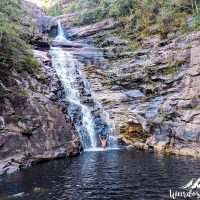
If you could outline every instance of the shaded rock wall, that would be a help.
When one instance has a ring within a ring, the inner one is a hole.
[[[11,172],[19,168],[42,161],[78,154],[81,150],[81,146],[79,136],[70,120],[65,118],[67,112],[59,101],[60,98],[64,95],[60,80],[58,78],[55,71],[49,66],[41,64],[41,66],[35,78],[31,77],[26,71],[21,74],[17,74],[13,73],[11,76],[7,77],[7,83],[2,85],[6,91],[0,100],[0,114],[1,118],[0,137],[0,173]],[[38,57],[38,54],[44,55],[48,53],[35,51],[35,56]]]
[[[24,71],[18,74],[15,70],[13,65],[13,72],[0,81],[0,166],[0,175],[6,173],[11,173],[22,167],[26,167],[39,162],[79,154],[81,150],[80,138],[71,120],[66,117],[67,111],[60,101],[65,95],[60,81],[56,74],[55,70],[51,66],[51,60],[47,52],[49,46],[44,44],[48,44],[48,41],[43,39],[49,37],[50,30],[55,27],[55,23],[50,22],[48,17],[46,17],[44,11],[33,4],[24,1],[20,1],[29,14],[29,19],[24,27],[30,27],[35,26],[35,32],[30,32],[31,43],[38,48],[43,49],[43,51],[33,50],[33,54],[38,61],[39,67],[33,70],[34,74]],[[46,26],[42,26],[44,22]]]

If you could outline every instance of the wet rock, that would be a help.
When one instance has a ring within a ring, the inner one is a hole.
[[[5,121],[3,117],[4,116],[0,116],[0,129],[5,127]]]
[[[153,37],[151,37],[146,40],[143,42],[145,46],[153,46],[158,44],[160,40],[160,35],[156,35]]]
[[[113,85],[111,89],[114,90],[122,90],[123,88],[123,87],[118,85],[114,85],[114,87]]]
[[[197,111],[193,110],[195,111],[191,110],[187,110],[184,114],[184,116],[182,116],[181,120],[186,122],[190,122],[193,117],[200,114],[200,111]]]
[[[50,64],[51,60],[47,52],[43,51],[35,50],[33,50],[33,54],[35,58],[36,58],[40,61],[43,61],[41,62],[47,65]]]
[[[148,107],[147,109],[146,118],[151,118],[155,116],[157,116],[155,115],[159,113],[158,112],[162,104],[163,100],[163,98],[161,97],[156,98],[153,102],[150,102]]]
[[[45,193],[49,192],[49,189],[36,187],[36,188],[33,189],[33,192],[38,193]]]
[[[128,97],[133,98],[137,98],[144,97],[144,94],[138,90],[133,90],[125,93]]]
[[[195,66],[191,68],[190,68],[185,72],[188,74],[192,76],[196,76],[200,74],[200,66],[198,65],[196,66]]]
[[[43,34],[45,32],[49,33],[52,29],[57,28],[58,25],[57,22],[53,17],[46,16],[44,17],[40,20],[42,30]]]
[[[200,38],[200,32],[198,31],[196,32],[189,33],[187,36],[186,34],[185,38],[186,42],[191,42],[192,41],[199,40]]]
[[[188,100],[179,100],[178,102],[178,106],[177,104],[178,109],[190,109],[196,107],[199,103],[200,102],[196,99],[190,99]]]
[[[57,47],[69,48],[67,47],[71,48],[70,47],[78,48],[82,48],[84,46],[82,44],[70,41],[60,42],[56,41],[52,41],[51,44],[53,47],[59,46]]]
[[[63,25],[64,23],[66,28],[68,28],[66,26],[70,24],[68,23],[72,21],[75,19],[79,16],[80,16],[80,12],[73,12],[75,13],[71,13],[62,15],[56,16],[56,19],[62,22]]]
[[[182,148],[178,151],[177,152],[178,154],[186,156],[192,156],[190,155],[194,156],[197,156],[198,158],[199,154],[199,150],[197,149],[200,147],[193,148],[193,149],[189,147],[184,147]]]

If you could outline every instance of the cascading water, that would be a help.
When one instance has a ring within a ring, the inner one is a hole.
[[[91,94],[92,97],[94,102],[95,102],[97,107],[98,107],[100,111],[101,109],[101,116],[102,120],[106,122],[108,126],[109,130],[108,129],[109,134],[109,138],[108,143],[109,148],[116,148],[114,149],[118,148],[118,140],[115,134],[115,126],[114,121],[113,123],[110,119],[109,113],[104,110],[103,109],[101,104],[97,101],[95,93],[92,91],[87,80],[86,79],[83,73],[82,72],[81,70],[80,73],[83,79],[84,86],[87,92]]]
[[[86,129],[84,130],[88,135],[89,133],[89,137],[84,137],[85,134],[80,134],[84,148],[90,148],[88,147],[94,148],[97,146],[96,142],[96,138],[92,117],[90,111],[88,107],[82,104],[81,104],[79,91],[76,87],[76,79],[77,74],[76,69],[75,62],[72,55],[61,49],[63,48],[52,47],[51,49],[52,61],[52,65],[55,67],[56,71],[62,82],[67,94],[66,97],[68,101],[72,105],[76,105],[80,107],[81,108],[83,129]],[[81,128],[76,127],[79,129]],[[81,130],[78,131],[81,132]],[[90,141],[87,140],[89,139]]]
[[[98,144],[98,136],[96,132],[95,127],[94,117],[92,114],[91,108],[89,106],[82,103],[80,90],[79,89],[80,85],[79,85],[77,80],[81,79],[84,85],[84,89],[92,95],[89,88],[89,85],[84,77],[76,59],[73,56],[73,55],[65,51],[59,47],[51,47],[50,53],[52,57],[52,64],[61,80],[65,90],[66,96],[66,100],[68,104],[69,115],[75,123],[76,128],[79,132],[81,139],[82,145],[85,150],[89,149],[93,149],[97,148]],[[61,26],[60,22],[58,22],[58,36],[54,40],[54,42],[64,42],[68,41],[65,37],[64,32]],[[109,134],[111,135],[109,143],[109,147],[116,148],[117,146],[116,140],[113,140],[114,131],[112,127],[108,127],[110,128]],[[77,115],[79,115],[79,120],[77,120]],[[105,118],[106,121],[109,118]],[[104,114],[104,116],[109,116]],[[96,98],[92,98],[93,100]]]
[[[65,42],[66,40],[65,36],[64,31],[62,28],[60,21],[56,22],[58,23],[58,35],[55,39],[55,41],[60,42]]]

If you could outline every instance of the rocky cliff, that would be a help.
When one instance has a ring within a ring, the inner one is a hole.
[[[115,123],[115,131],[121,144],[141,149],[200,157],[200,115],[199,98],[200,54],[199,31],[189,31],[185,33],[178,31],[172,32],[163,40],[159,34],[151,36],[133,38],[134,44],[127,39],[118,36],[118,30],[124,27],[123,22],[111,19],[85,26],[72,26],[71,22],[77,13],[59,16],[58,18],[65,29],[66,36],[70,41],[54,43],[52,39],[57,33],[57,23],[54,18],[46,16],[44,10],[23,0],[19,0],[19,4],[26,10],[27,15],[23,19],[21,28],[28,36],[28,41],[32,46],[32,52],[38,63],[33,73],[26,69],[19,71],[15,70],[14,65],[12,73],[4,73],[0,82],[0,174],[12,172],[20,168],[42,161],[78,154],[81,150],[80,138],[76,129],[68,114],[74,110],[67,110],[63,99],[65,95],[62,84],[51,65],[51,59],[48,52],[50,46],[60,46],[75,57],[84,77],[77,77],[77,86],[81,93],[81,102],[95,108],[91,111],[97,125],[95,129],[99,133],[108,129],[106,123],[101,120],[100,113],[103,109],[108,112],[111,121]],[[86,81],[89,86],[90,94],[85,91],[83,86]],[[76,115],[81,114],[76,111]]]
[[[0,82],[0,145],[0,174],[11,173],[16,170],[23,167],[29,166],[33,164],[47,160],[59,158],[77,154],[80,152],[81,148],[79,136],[72,122],[67,117],[67,111],[59,100],[61,98],[65,95],[60,81],[56,74],[55,70],[51,66],[51,60],[47,52],[49,48],[49,39],[56,29],[58,23],[52,18],[46,16],[44,11],[33,4],[22,0],[18,1],[28,14],[24,17],[21,28],[29,34],[29,43],[33,45],[32,53],[37,60],[36,67],[33,74],[27,70],[19,71],[15,70],[15,65],[11,73],[4,70]]]
[[[118,29],[124,26],[120,21],[116,21],[112,19],[90,25],[79,27],[75,27],[70,24],[72,15],[64,15],[58,17],[64,27],[69,38],[78,40],[84,44],[89,44],[89,46],[77,47],[72,46],[65,49],[71,53],[84,64],[82,68],[98,101],[102,104],[104,109],[109,112],[111,119],[115,122],[116,128],[116,132],[120,141],[124,144],[141,149],[147,149],[167,153],[173,153],[183,155],[200,156],[200,134],[199,130],[200,126],[199,96],[200,58],[199,52],[200,48],[199,37],[200,39],[200,32],[196,31],[185,33],[178,31],[169,33],[167,39],[162,39],[159,34],[142,38],[134,38],[135,46],[128,40],[117,37]]]

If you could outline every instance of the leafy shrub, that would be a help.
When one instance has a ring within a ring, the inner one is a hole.
[[[4,14],[4,16],[11,20],[12,21],[16,22],[20,22],[22,18],[21,18],[25,13],[25,12],[21,7],[17,0],[1,0],[0,3],[0,12]]]
[[[140,0],[75,0],[71,1],[67,1],[67,3],[60,3],[60,8],[59,13],[61,10],[63,15],[64,14],[75,12],[79,12],[80,16],[74,20],[74,24],[79,25],[89,24],[93,23],[112,17],[119,19],[123,21],[125,25],[125,36],[127,32],[130,37],[130,33],[134,31],[135,27],[137,26],[137,33],[142,36],[146,37],[153,32],[153,34],[161,33],[161,37],[167,37],[169,30],[176,30],[176,28],[185,27],[182,29],[188,30],[187,28],[188,24],[186,22],[189,14],[193,14],[197,26],[200,26],[200,0]],[[131,20],[131,18],[135,18],[137,25],[133,27]],[[155,29],[151,30],[152,25]],[[43,0],[46,1],[54,1],[52,0]],[[61,0],[56,0],[61,2]]]
[[[25,57],[25,64],[33,68],[38,68],[40,64],[39,63],[36,59],[29,55]]]
[[[83,24],[89,24],[97,22],[101,20],[103,15],[103,12],[101,7],[97,7],[94,11],[88,12],[83,12],[80,17],[80,23]]]
[[[137,4],[137,0],[116,0],[112,2],[109,8],[108,12],[110,16],[118,17],[125,16],[132,14],[134,8]]]
[[[36,64],[32,59],[31,53],[28,51],[29,47],[27,43],[23,40],[23,32],[15,28],[21,23],[21,19],[25,16],[25,12],[20,6],[16,0],[1,0],[0,3],[0,50],[1,48],[0,55],[0,71],[1,75],[10,73],[13,70],[20,71],[26,69],[30,71],[32,71],[31,67],[36,67]],[[28,60],[26,59],[29,58]]]
[[[198,26],[200,25],[200,0],[198,1],[197,2],[197,6],[194,19],[195,19],[195,23],[197,27]]]
[[[56,16],[64,14],[62,12],[62,10],[59,4],[56,4],[51,7],[49,8],[46,8],[46,13],[50,16]]]

